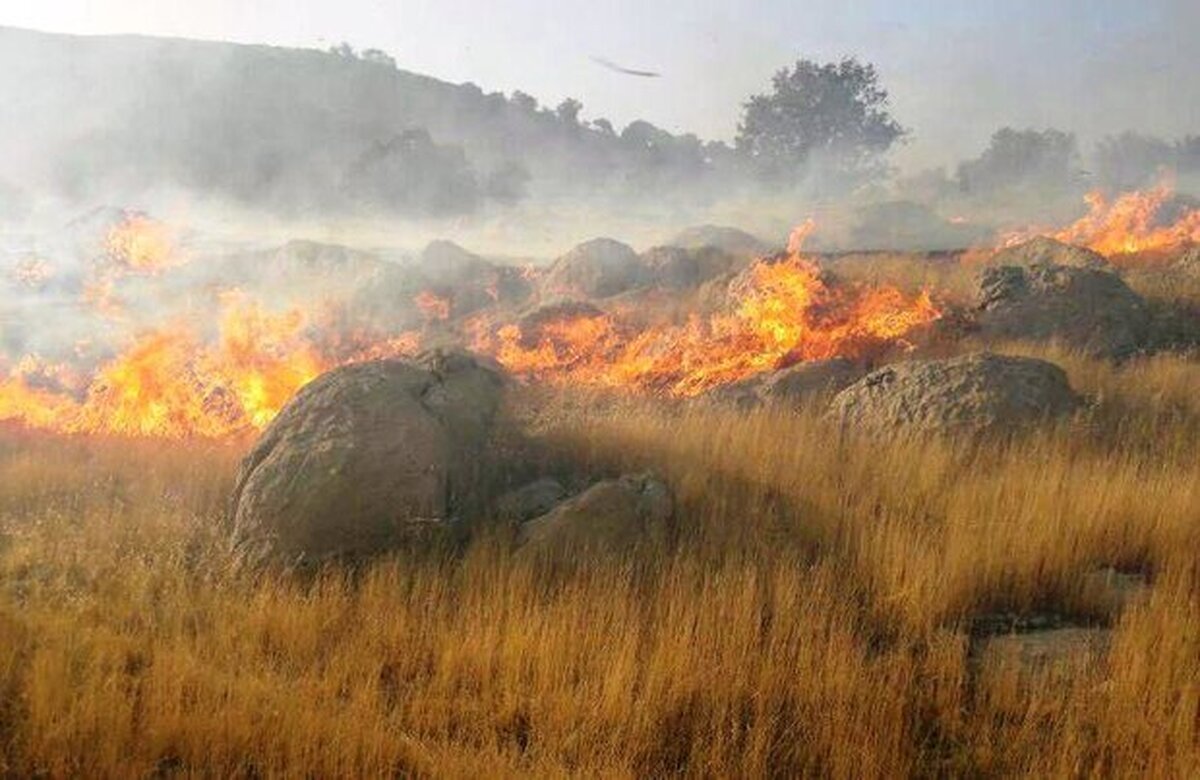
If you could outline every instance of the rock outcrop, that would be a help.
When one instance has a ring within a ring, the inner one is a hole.
[[[894,364],[873,372],[839,393],[831,402],[830,415],[845,428],[876,434],[908,433],[948,435],[975,435],[1005,433],[1073,412],[1081,404],[1060,367],[1038,359],[982,353],[944,360],[914,361]]]
[[[1101,270],[1111,269],[1109,262],[1100,254],[1090,249],[1062,242],[1046,236],[1037,236],[1021,243],[1001,249],[992,256],[989,266],[1013,266],[1027,268],[1042,266],[1063,266]]]
[[[673,509],[673,500],[666,485],[650,475],[627,475],[619,478],[601,481],[579,494],[563,502],[547,513],[522,525],[517,537],[523,555],[548,555],[559,559],[604,554],[621,554],[647,543],[662,543],[665,539]]]
[[[642,255],[648,282],[662,289],[676,292],[693,289],[710,280],[744,267],[746,261],[734,255],[713,247],[704,247],[689,249],[671,246],[663,246],[650,249]]]
[[[564,298],[605,298],[625,292],[645,284],[649,278],[646,266],[630,246],[612,239],[598,238],[580,244],[553,262],[542,281],[543,299]]]
[[[758,257],[769,252],[770,248],[767,244],[748,232],[736,228],[709,224],[691,227],[683,230],[669,240],[666,245],[689,250],[711,247],[741,258]]]
[[[1004,266],[987,269],[981,274],[976,302],[978,323],[984,337],[1037,341],[1055,341],[1080,349],[1094,357],[1124,358],[1147,347],[1151,333],[1151,315],[1144,301],[1115,274],[1095,269],[1056,265],[1030,267]]]
[[[815,398],[836,393],[852,384],[863,376],[866,370],[862,364],[843,358],[798,363],[789,367],[757,375],[731,384],[718,387],[709,393],[707,398],[714,401],[733,404],[742,408],[753,408],[763,405],[781,405],[794,406]]]
[[[504,494],[496,501],[496,510],[500,519],[522,523],[545,514],[562,502],[567,496],[566,488],[557,480],[551,477],[543,477]]]
[[[500,377],[468,356],[432,354],[415,361],[380,361],[337,368],[306,385],[283,409],[242,463],[232,502],[233,546],[243,563],[305,564],[377,554],[444,527],[477,496],[480,463],[500,401]]]

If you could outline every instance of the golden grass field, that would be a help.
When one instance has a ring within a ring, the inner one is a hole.
[[[244,574],[231,569],[224,545],[223,512],[241,446],[62,438],[12,431],[0,436],[0,776],[662,776],[1198,776],[1200,764],[1200,360],[1155,356],[1116,367],[1052,349],[1010,348],[1054,358],[1094,403],[1076,419],[1028,438],[981,447],[841,440],[814,411],[745,413],[565,400],[521,417],[525,431],[562,462],[599,471],[652,467],[670,483],[679,501],[677,538],[668,548],[551,571],[514,560],[504,531],[481,535],[462,555],[411,552],[350,573],[330,570],[314,578]],[[979,664],[970,654],[969,618],[982,612],[1048,610],[1115,627],[1109,650],[1041,669]],[[1150,594],[1118,613],[1082,576],[1100,564],[1149,574]]]

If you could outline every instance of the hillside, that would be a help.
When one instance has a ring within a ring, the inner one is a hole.
[[[601,184],[631,184],[643,192],[652,179],[670,183],[710,172],[713,155],[726,147],[670,135],[644,122],[634,122],[619,135],[606,123],[582,124],[570,105],[556,112],[539,106],[529,95],[487,94],[473,84],[456,85],[398,69],[385,57],[261,46],[127,36],[79,37],[0,28],[0,122],[6,129],[0,144],[0,209],[14,210],[34,193],[78,200],[174,188],[284,212],[363,208],[418,215],[451,215],[518,201],[532,192],[588,191]]]

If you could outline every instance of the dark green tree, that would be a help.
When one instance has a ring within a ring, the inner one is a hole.
[[[1161,138],[1130,132],[1126,132],[1119,135],[1106,137],[1097,144],[1094,155],[1095,171],[1100,184],[1112,191],[1132,190],[1149,185],[1176,167],[1179,147],[1173,146]]]
[[[563,124],[569,127],[577,127],[579,124],[579,116],[583,106],[581,102],[573,98],[568,97],[561,102],[555,110],[556,115]]]
[[[1076,138],[1073,134],[1053,129],[1038,130],[1003,127],[993,134],[987,147],[979,157],[960,163],[955,174],[961,192],[980,194],[1017,187],[1032,187],[1042,191],[1066,191],[1076,185],[1079,179],[1079,155]]]
[[[880,84],[875,65],[862,63],[851,57],[836,63],[821,64],[804,58],[774,74],[771,92],[752,96],[745,104],[735,144],[762,177],[782,181],[793,181],[819,168],[844,183],[856,184],[883,171],[883,156],[907,131],[888,113],[888,92]]]

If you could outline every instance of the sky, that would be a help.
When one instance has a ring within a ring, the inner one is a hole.
[[[800,57],[829,60],[851,55],[876,64],[892,97],[893,114],[912,132],[896,161],[909,171],[977,155],[998,126],[1053,127],[1077,132],[1085,148],[1103,135],[1131,129],[1172,138],[1200,131],[1200,48],[1194,41],[1200,22],[1198,0],[859,0],[605,0],[37,0],[0,0],[0,25],[79,34],[131,33],[319,48],[346,41],[358,49],[379,48],[393,55],[400,67],[454,82],[474,82],[486,91],[527,91],[549,106],[570,95],[584,102],[584,118],[608,117],[618,128],[639,117],[675,132],[694,132],[704,138],[733,139],[742,101],[768,88],[772,73]],[[623,75],[596,64],[594,57],[663,74],[654,80]]]

